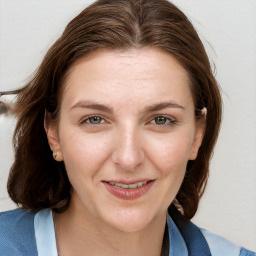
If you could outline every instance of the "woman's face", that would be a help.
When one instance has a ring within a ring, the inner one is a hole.
[[[150,48],[137,49],[139,50],[119,51],[103,50],[97,51],[83,58],[75,65],[71,69],[66,83],[61,105],[59,122],[57,131],[52,127],[47,127],[48,138],[52,148],[61,152],[72,187],[71,208],[78,211],[96,222],[125,231],[135,231],[142,230],[159,218],[165,218],[167,209],[177,193],[183,180],[188,160],[195,159],[200,144],[203,131],[203,125],[197,122],[194,115],[194,106],[189,84],[189,80],[186,72],[173,56],[156,49]]]

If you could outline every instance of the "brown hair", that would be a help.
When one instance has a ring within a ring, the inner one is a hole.
[[[188,162],[185,178],[173,203],[169,209],[170,213],[174,207],[181,209],[185,217],[189,219],[193,217],[197,210],[199,201],[204,191],[209,171],[209,163],[218,134],[221,120],[221,99],[218,87],[212,72],[208,57],[203,45],[191,23],[183,13],[171,3],[165,0],[98,0],[83,11],[68,24],[62,35],[49,50],[32,80],[24,87],[17,91],[17,100],[15,110],[18,118],[13,140],[15,151],[15,160],[11,169],[8,182],[8,191],[12,200],[26,209],[36,211],[46,208],[51,208],[57,212],[63,212],[68,206],[70,199],[70,190],[71,186],[65,170],[64,163],[57,162],[53,159],[44,128],[44,120],[45,112],[52,114],[53,119],[58,117],[61,95],[63,88],[63,80],[69,68],[84,55],[101,48],[118,49],[126,49],[144,47],[152,47],[160,49],[174,56],[186,70],[190,78],[193,97],[197,116],[202,108],[207,107],[207,116],[204,137],[196,160]]]

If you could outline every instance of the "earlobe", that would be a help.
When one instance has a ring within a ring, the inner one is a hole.
[[[63,157],[62,152],[57,150],[58,151],[53,151],[53,157],[56,161],[60,162],[63,161]]]
[[[60,144],[57,130],[57,126],[54,122],[49,115],[51,114],[47,112],[45,113],[44,124],[44,128],[47,136],[48,142],[49,145],[53,153],[53,158],[57,161],[63,161],[63,157]]]

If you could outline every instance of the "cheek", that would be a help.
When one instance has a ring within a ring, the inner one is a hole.
[[[189,158],[192,145],[192,137],[189,133],[187,134],[183,134],[183,136],[170,136],[164,140],[155,142],[153,147],[155,152],[151,151],[152,161],[158,170],[162,182],[161,187],[163,188],[160,193],[160,197],[165,201],[165,206],[168,207],[175,197],[179,190],[185,175],[187,165]]]
[[[183,134],[183,136],[177,136],[173,134],[169,134],[159,139],[151,140],[151,143],[147,146],[148,150],[148,155],[150,155],[151,160],[164,175],[175,174],[179,175],[179,173],[184,174],[190,154],[192,146],[192,139],[190,134]]]
[[[100,136],[97,134],[88,134],[79,132],[69,133],[65,131],[65,132],[60,135],[61,148],[63,153],[64,162],[68,173],[78,173],[78,171],[80,175],[92,175],[92,173],[96,174],[98,169],[99,169],[109,156],[109,145],[108,141],[107,136]]]

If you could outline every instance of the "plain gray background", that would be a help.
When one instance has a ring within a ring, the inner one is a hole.
[[[174,2],[188,15],[197,29],[207,49],[209,56],[215,63],[217,67],[217,78],[223,90],[224,110],[224,119],[220,136],[211,165],[211,172],[207,190],[201,202],[198,212],[193,221],[202,227],[206,228],[250,249],[256,250],[256,142],[256,19],[256,0],[175,0]],[[42,0],[0,0],[0,91],[14,89],[24,84],[39,64],[47,50],[61,33],[69,20],[77,14],[92,1]],[[8,198],[6,190],[6,182],[10,166],[13,160],[11,140],[15,122],[12,118],[0,116],[0,211],[11,209],[15,207]]]

